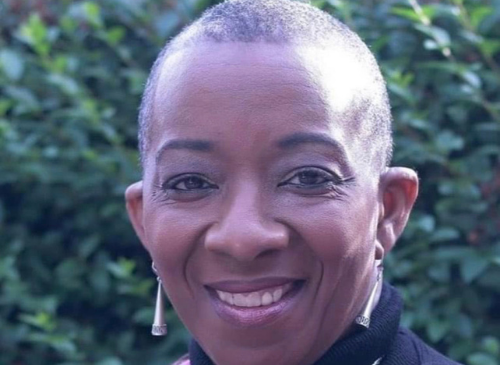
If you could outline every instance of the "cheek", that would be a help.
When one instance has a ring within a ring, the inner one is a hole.
[[[343,262],[347,263],[365,256],[374,246],[376,234],[376,219],[377,215],[374,208],[375,203],[368,199],[364,200],[358,198],[354,199],[328,199],[304,201],[299,204],[295,203],[293,207],[283,205],[282,213],[287,217],[283,218],[296,230],[302,240],[323,264],[333,264],[337,266]]]
[[[287,219],[297,232],[302,243],[307,246],[321,268],[313,280],[315,312],[324,313],[318,326],[325,329],[325,337],[332,328],[348,328],[353,318],[359,311],[369,283],[370,263],[375,254],[375,245],[377,218],[376,201],[368,196],[358,198],[347,197],[340,199],[302,201],[301,205],[295,202],[294,208],[287,207]]]
[[[145,211],[144,221],[148,223],[145,225],[147,248],[152,258],[165,279],[164,282],[167,285],[169,278],[179,278],[184,277],[185,269],[188,262],[200,239],[200,235],[203,230],[207,217],[203,215],[199,214],[194,215],[192,211],[184,212],[170,207],[152,206]]]

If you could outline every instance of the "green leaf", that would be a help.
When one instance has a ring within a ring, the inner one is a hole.
[[[125,258],[121,258],[116,262],[110,262],[107,266],[108,270],[117,278],[121,279],[125,279],[130,277],[135,268],[136,264],[133,260],[130,260]]]
[[[122,27],[113,27],[106,32],[106,40],[112,45],[116,45],[122,40],[125,35],[125,29]]]
[[[400,7],[394,7],[391,9],[391,13],[407,19],[411,21],[416,23],[420,22],[420,17],[412,8]]]
[[[485,351],[494,356],[499,357],[500,355],[500,339],[490,336],[483,338],[481,342],[481,346],[484,350]]]
[[[429,233],[433,231],[435,227],[435,218],[432,216],[428,215],[424,215],[419,218],[416,222],[417,227],[418,227],[424,231]]]
[[[56,324],[53,317],[49,314],[45,312],[40,312],[34,315],[24,314],[20,315],[20,320],[25,323],[38,327],[46,331],[51,332],[56,328]]]
[[[456,134],[449,130],[445,130],[437,135],[436,140],[437,148],[441,151],[447,153],[457,150],[461,150],[464,146],[464,138]]]
[[[488,267],[490,263],[489,259],[478,254],[465,257],[460,266],[461,275],[464,281],[468,284],[470,283],[483,273]]]
[[[19,80],[23,74],[24,70],[24,61],[17,52],[10,49],[2,49],[0,52],[0,64],[3,71],[8,78],[14,81]]]
[[[24,41],[31,46],[36,50],[38,54],[44,56],[48,55],[50,47],[48,41],[48,32],[47,28],[45,24],[37,13],[35,13],[30,15],[27,21],[20,26],[19,31],[19,37]]]
[[[37,99],[32,92],[32,91],[26,88],[14,86],[10,85],[5,88],[5,92],[15,103],[15,108],[18,113],[34,112],[40,109],[40,105]]]
[[[458,317],[455,326],[456,330],[460,333],[460,335],[466,338],[473,338],[474,331],[473,327],[473,323],[472,319],[468,316],[464,314],[461,313]]]
[[[480,48],[482,52],[491,57],[495,56],[500,50],[500,40],[492,39],[483,39],[483,40],[479,45]]]
[[[453,247],[439,247],[434,253],[434,257],[437,261],[441,260],[450,261],[459,261],[464,260],[469,257],[475,254],[474,248],[468,247],[464,247],[457,246]]]
[[[82,8],[85,15],[87,21],[92,25],[96,27],[102,27],[103,23],[102,21],[100,8],[98,4],[94,2],[89,1],[85,1],[82,5]]]
[[[2,100],[1,98],[0,101],[0,117],[3,117],[12,106],[13,104],[12,100],[6,99]],[[6,126],[2,126],[2,128],[0,128],[1,131],[2,129],[1,134],[2,133],[6,132],[3,129]]]
[[[57,74],[53,73],[53,74],[48,75],[47,79],[51,83],[55,85],[60,88],[63,92],[69,95],[76,95],[79,91],[79,86],[76,82],[76,81],[69,77],[65,75],[61,74]]]
[[[60,28],[65,32],[69,34],[73,34],[77,28],[78,25],[76,21],[71,17],[66,15],[61,17],[59,21],[60,25]]]
[[[450,227],[444,227],[438,229],[433,232],[430,238],[433,242],[447,241],[452,240],[459,238],[460,235],[458,230],[454,228]]]
[[[449,33],[445,29],[430,25],[416,24],[415,28],[433,39],[441,48],[450,46],[451,40]]]
[[[440,264],[436,264],[438,265],[431,266],[428,270],[428,276],[438,282],[445,283],[449,282],[450,278],[450,269],[448,265]]]
[[[432,51],[433,50],[438,50],[440,49],[440,45],[435,41],[431,39],[427,39],[424,41],[424,45],[425,49]]]
[[[312,0],[311,3],[314,6],[319,8],[323,8],[327,2],[327,0]]]
[[[475,353],[468,356],[467,359],[469,365],[499,365],[499,364],[490,354],[480,353]]]
[[[450,326],[450,323],[435,319],[431,319],[428,325],[427,326],[427,334],[429,337],[433,342],[437,342],[441,340],[446,334],[449,330]]]
[[[468,84],[477,89],[480,89],[482,85],[481,79],[480,78],[477,73],[474,72],[470,70],[467,70],[462,73],[462,77],[465,79]]]
[[[95,364],[97,365],[123,365],[124,363],[119,359],[115,357],[110,357],[112,358],[107,358],[100,361]]]
[[[485,6],[479,6],[472,11],[470,16],[470,20],[471,24],[474,29],[477,29],[481,23],[485,18],[493,13],[493,8],[490,6],[483,5]]]

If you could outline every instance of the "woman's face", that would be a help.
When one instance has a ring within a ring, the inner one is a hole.
[[[379,174],[371,165],[370,148],[359,137],[363,132],[361,108],[355,107],[359,95],[371,87],[363,84],[364,70],[346,55],[338,54],[334,60],[324,51],[295,47],[237,44],[209,44],[181,51],[168,58],[162,68],[154,100],[154,122],[144,168],[142,194],[129,210],[137,223],[136,230],[155,263],[169,298],[185,325],[216,364],[300,364],[313,362],[334,342],[349,331],[355,317],[360,311],[374,282],[375,258],[381,258],[384,249],[377,238],[382,199],[379,193]]]

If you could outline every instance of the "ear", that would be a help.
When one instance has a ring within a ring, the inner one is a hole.
[[[402,233],[405,227],[418,193],[418,178],[416,172],[407,168],[397,167],[393,167],[387,169],[382,175],[380,180],[381,206],[380,216],[377,231],[377,240],[380,246],[378,248],[383,251],[378,253],[379,259],[392,250],[397,240]]]
[[[136,233],[143,245],[146,243],[145,236],[145,232],[143,224],[143,184],[142,180],[137,182],[130,185],[126,190],[125,194],[126,206],[129,218]]]

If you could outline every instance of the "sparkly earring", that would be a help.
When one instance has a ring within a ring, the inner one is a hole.
[[[167,326],[165,322],[164,313],[164,298],[162,288],[162,282],[159,276],[156,268],[154,262],[152,264],[152,269],[157,276],[158,286],[156,302],[155,309],[154,321],[152,327],[152,335],[157,336],[163,336],[167,335]]]
[[[370,327],[371,317],[372,312],[374,308],[374,304],[376,297],[379,288],[382,283],[382,279],[383,267],[381,263],[382,261],[378,259],[377,270],[378,270],[376,282],[361,312],[355,319],[355,323],[360,326],[360,328],[364,329],[368,329]]]

